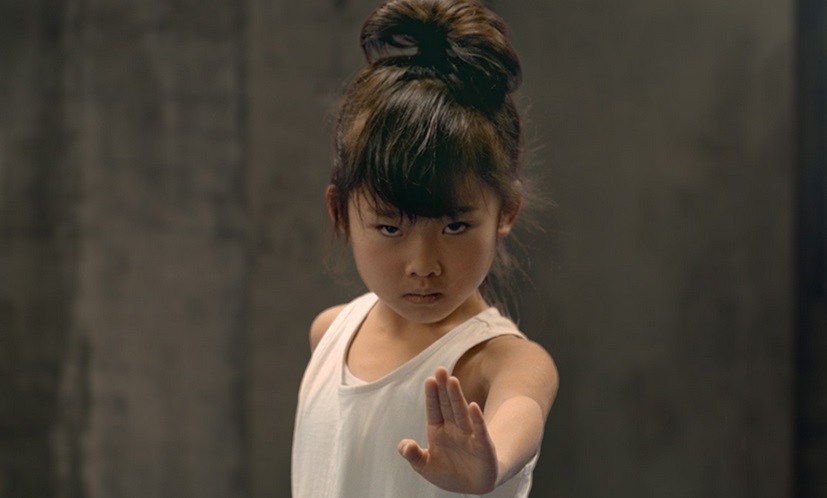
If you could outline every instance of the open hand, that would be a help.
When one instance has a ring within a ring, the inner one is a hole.
[[[483,494],[492,491],[497,483],[498,463],[495,447],[488,433],[482,410],[476,402],[466,403],[458,378],[448,375],[446,368],[440,367],[435,371],[435,376],[427,379],[425,383],[426,400],[427,438],[428,448],[422,448],[413,439],[403,439],[398,446],[398,451],[409,462],[413,469],[433,484],[448,491],[475,494]]]

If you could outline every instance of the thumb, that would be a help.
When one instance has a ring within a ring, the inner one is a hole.
[[[415,470],[421,468],[425,463],[427,459],[427,450],[422,449],[417,442],[411,439],[404,439],[399,444],[397,448],[398,451],[401,456],[406,459]]]

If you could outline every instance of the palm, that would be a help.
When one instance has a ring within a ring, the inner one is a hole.
[[[468,404],[463,395],[458,379],[449,376],[445,368],[439,368],[433,378],[426,380],[427,449],[421,448],[414,440],[406,439],[399,443],[399,451],[409,462],[414,469],[430,482],[448,491],[481,494],[492,490],[496,481],[498,468],[496,451],[488,434],[482,412],[476,403]]]

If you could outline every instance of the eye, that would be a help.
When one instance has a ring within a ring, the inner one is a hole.
[[[452,235],[459,234],[465,231],[469,228],[469,224],[465,222],[454,222],[447,225],[444,230],[444,233]]]
[[[389,237],[396,237],[401,235],[401,231],[398,227],[390,225],[378,225],[377,230],[383,235]]]

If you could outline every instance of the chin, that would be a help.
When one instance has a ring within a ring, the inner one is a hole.
[[[436,305],[419,307],[419,309],[407,307],[398,314],[404,318],[413,322],[425,325],[436,325],[450,318],[459,306],[447,306],[444,304],[440,306]]]

